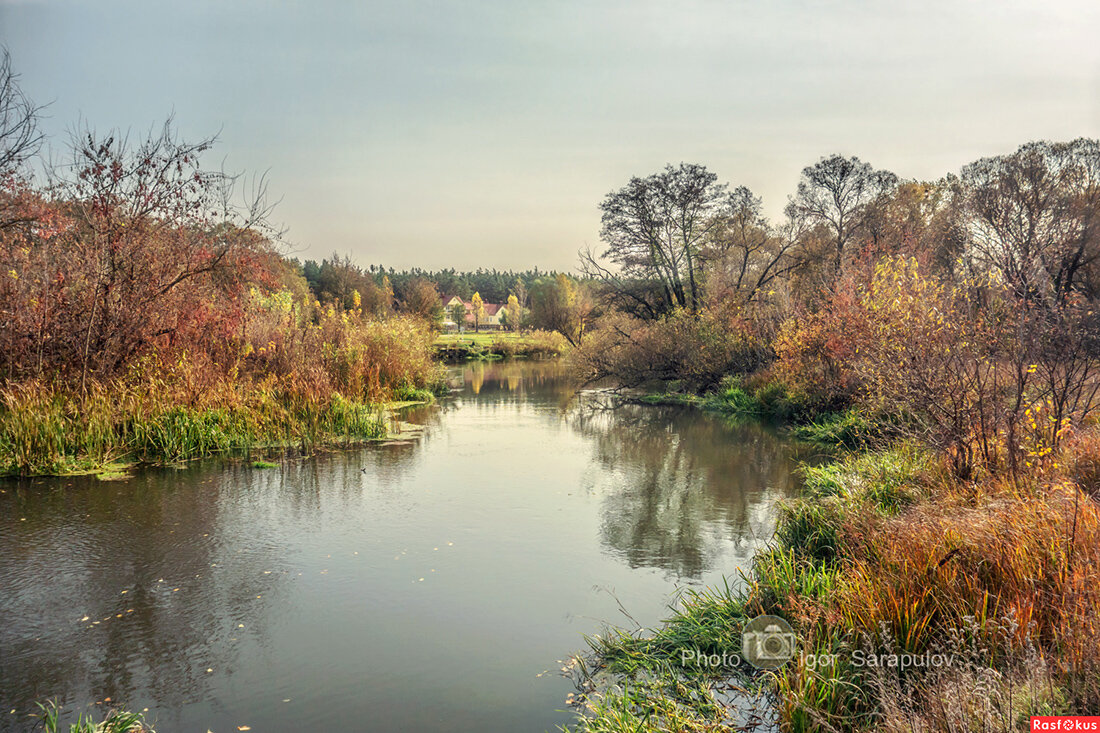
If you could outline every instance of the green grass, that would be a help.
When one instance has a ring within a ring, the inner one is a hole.
[[[495,341],[521,343],[525,342],[527,335],[521,332],[501,331],[484,331],[477,333],[471,331],[462,333],[449,333],[439,334],[433,343],[434,346],[446,346],[458,344],[472,344],[487,347]]]
[[[813,609],[826,609],[846,583],[843,527],[856,512],[872,512],[875,516],[890,517],[919,499],[932,459],[926,452],[906,445],[874,453],[853,454],[825,466],[803,466],[805,492],[802,498],[782,504],[774,541],[758,553],[739,585],[686,592],[672,614],[655,630],[626,631],[614,628],[587,639],[590,655],[580,666],[589,680],[610,675],[617,682],[590,689],[585,700],[587,711],[572,728],[578,733],[613,731],[651,732],[673,730],[711,731],[728,730],[730,710],[715,701],[711,693],[715,680],[733,680],[754,695],[768,689],[779,693],[777,713],[795,730],[820,730],[813,721],[822,719],[848,730],[868,717],[871,706],[858,671],[849,666],[842,652],[833,663],[808,670],[801,659],[791,660],[780,674],[754,675],[746,668],[700,668],[682,664],[686,650],[727,658],[740,654],[743,623],[759,614],[775,614],[788,619],[821,618]],[[823,627],[796,629],[820,655],[846,651],[845,640]]]
[[[881,431],[862,412],[853,409],[840,412],[826,413],[809,422],[793,427],[793,434],[799,439],[825,446],[832,446],[855,449],[869,446]]]
[[[602,665],[612,672],[629,675],[645,670],[656,671],[668,664],[680,666],[682,649],[689,648],[708,654],[738,653],[740,649],[740,629],[745,619],[742,599],[727,582],[722,588],[685,591],[678,608],[673,608],[671,616],[649,636],[613,628],[606,630],[604,634],[586,638],[590,647],[596,654]]]
[[[0,407],[0,475],[59,475],[77,473],[120,473],[114,466],[141,463],[167,464],[226,453],[244,453],[263,447],[296,447],[306,453],[317,445],[349,444],[387,437],[386,411],[377,406],[346,399],[337,394],[325,402],[282,398],[275,394],[260,392],[233,406],[200,408],[162,405],[156,398],[144,395],[94,395],[82,397],[54,393],[8,394]],[[103,478],[122,478],[118,474]]]
[[[854,454],[833,463],[817,466],[805,466],[801,468],[804,478],[804,491],[809,498],[816,500],[834,498],[853,505],[870,506],[887,515],[893,515],[918,500],[922,475],[932,468],[931,455],[917,446],[899,445],[887,450]]]
[[[560,334],[554,332],[538,331],[513,332],[509,331],[476,332],[439,334],[433,344],[437,354],[447,360],[479,359],[488,360],[511,357],[536,357],[557,356],[563,353],[567,347],[565,340]]]
[[[425,388],[418,388],[406,385],[402,385],[394,391],[393,400],[403,406],[419,403],[430,403],[435,400],[437,391]]]
[[[90,715],[78,715],[77,720],[69,725],[67,733],[155,733],[140,713],[112,710],[107,713],[99,723]],[[56,701],[51,700],[44,703],[39,703],[41,724],[45,733],[57,733],[64,730],[60,721],[62,711]]]

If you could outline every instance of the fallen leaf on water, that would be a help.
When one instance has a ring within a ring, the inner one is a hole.
[[[240,731],[247,731],[251,730],[250,726],[245,725],[243,726],[239,726],[236,728]]]

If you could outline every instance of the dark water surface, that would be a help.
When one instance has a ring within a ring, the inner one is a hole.
[[[54,696],[71,710],[101,709],[103,699],[148,712],[159,731],[340,731],[546,731],[573,719],[563,700],[573,685],[557,673],[562,660],[607,621],[630,625],[619,604],[644,626],[663,618],[677,588],[732,579],[772,530],[775,501],[796,491],[791,471],[797,449],[758,425],[734,426],[689,409],[632,405],[602,410],[607,398],[574,394],[558,364],[517,362],[455,369],[456,394],[441,406],[415,409],[407,418],[429,426],[422,440],[285,461],[276,469],[253,469],[248,462],[216,461],[142,471],[127,481],[64,478],[0,485],[0,731],[32,729],[33,702]]]

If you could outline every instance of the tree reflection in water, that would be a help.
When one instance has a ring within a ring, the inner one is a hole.
[[[682,407],[621,404],[611,409],[581,403],[569,419],[573,428],[591,437],[598,465],[591,472],[591,490],[603,495],[602,538],[605,544],[633,567],[658,567],[682,578],[697,578],[712,566],[721,546],[732,541],[748,555],[756,544],[772,535],[774,524],[772,508],[776,500],[794,495],[798,488],[791,468],[798,455],[798,447],[779,438],[771,428],[755,423],[736,424],[716,417],[701,416],[697,410]]]

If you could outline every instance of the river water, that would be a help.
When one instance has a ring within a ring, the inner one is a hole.
[[[625,404],[612,410],[607,395],[575,392],[557,362],[498,362],[453,368],[453,395],[440,405],[413,409],[405,419],[427,426],[420,439],[283,461],[275,469],[256,469],[247,461],[215,460],[141,471],[123,482],[76,478],[0,482],[0,731],[30,730],[35,700],[56,699],[72,712],[98,711],[115,704],[143,710],[160,732],[301,731],[547,731],[574,719],[564,700],[573,687],[560,673],[560,662],[606,624],[652,626],[665,617],[678,589],[733,581],[773,530],[775,502],[796,492],[797,447],[759,425],[734,425],[689,409]]]

